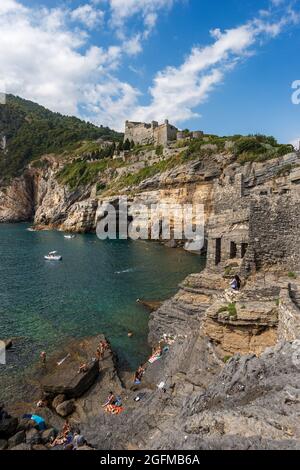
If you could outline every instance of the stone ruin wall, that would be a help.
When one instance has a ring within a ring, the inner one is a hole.
[[[286,341],[294,341],[300,338],[300,312],[295,304],[292,300],[290,294],[290,287],[286,287],[281,289],[280,296],[279,310],[278,323],[278,339]]]
[[[291,270],[300,270],[300,187],[299,154],[291,154],[273,162],[269,162],[245,166],[240,169],[241,173],[233,176],[223,176],[214,182],[213,210],[207,227],[208,237],[208,266],[212,268],[224,263],[232,258],[232,245],[235,249],[237,259],[243,258],[242,269],[242,274],[246,276],[254,269],[259,269],[265,265],[272,265],[276,264],[285,265]],[[282,171],[289,163],[295,166],[281,177]],[[217,251],[221,251],[219,257]]]
[[[243,174],[238,174],[233,177],[227,177],[217,180],[214,184],[213,210],[207,226],[208,240],[208,244],[207,263],[208,267],[213,268],[227,261],[231,258],[241,259],[248,244],[249,224],[249,199],[243,197]]]
[[[169,123],[167,119],[163,124],[159,125],[158,122],[154,121],[153,120],[151,124],[135,122],[125,121],[125,131],[124,142],[127,139],[134,142],[135,144],[142,145],[153,144],[166,146],[168,142],[175,141],[178,139],[178,135],[179,133],[177,128]],[[204,132],[196,131],[190,134],[195,138],[198,138],[203,135]]]
[[[299,190],[292,193],[287,194],[267,196],[263,196],[251,202],[250,208],[249,231],[249,247],[243,265],[243,274],[247,276],[252,270],[256,270],[266,266],[279,264],[286,267],[289,271],[296,270],[300,270],[300,198]]]
[[[136,144],[146,145],[153,142],[153,128],[151,124],[127,122],[129,121],[127,121],[125,125],[125,132],[124,141],[128,140],[127,139],[131,142],[132,141]]]

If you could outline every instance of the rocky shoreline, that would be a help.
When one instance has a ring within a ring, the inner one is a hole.
[[[63,379],[69,380],[63,387],[53,369],[40,378],[50,396],[50,408],[42,408],[47,426],[61,428],[63,416],[57,414],[57,408],[65,403],[67,418],[78,426],[92,448],[98,449],[300,449],[300,252],[299,248],[300,210],[300,152],[294,152],[270,160],[238,162],[230,151],[222,152],[215,149],[213,153],[156,174],[116,194],[96,192],[96,185],[85,186],[72,190],[59,183],[57,177],[61,163],[53,156],[47,156],[43,168],[28,167],[23,176],[0,192],[0,221],[34,220],[35,226],[74,232],[95,231],[101,203],[106,199],[117,205],[118,194],[129,195],[130,203],[159,203],[202,204],[204,208],[207,267],[200,273],[188,276],[173,297],[160,305],[150,305],[149,344],[156,347],[161,341],[166,351],[158,361],[148,363],[140,385],[134,386],[132,374],[119,373],[112,355],[105,359],[98,375],[95,364],[89,364],[86,379],[73,376],[80,362],[72,349],[59,354],[62,359],[69,353],[74,359],[65,362]],[[116,415],[107,414],[102,407],[110,391],[121,397],[123,411]],[[82,351],[83,362],[95,354],[95,338],[74,347]],[[108,168],[103,177],[108,187],[114,177],[117,184],[119,176],[118,169]],[[230,280],[236,273],[242,278],[242,288],[237,292],[229,288]],[[125,168],[126,173],[136,172],[132,161]],[[5,434],[3,447],[11,447]]]
[[[37,414],[44,418],[50,438],[61,429],[66,418],[73,427],[79,427],[90,448],[107,449],[300,449],[300,428],[297,416],[300,411],[300,380],[299,339],[290,340],[280,337],[281,323],[280,305],[276,299],[289,277],[262,273],[248,279],[240,292],[234,293],[228,289],[228,280],[219,274],[207,270],[199,274],[189,276],[182,284],[177,294],[151,313],[149,325],[149,342],[154,347],[160,340],[167,347],[161,358],[152,364],[148,362],[140,385],[133,384],[133,374],[118,371],[115,354],[108,350],[100,363],[93,361],[96,346],[104,337],[98,336],[75,341],[50,359],[45,368],[39,367],[39,381],[49,403],[48,407],[38,408],[33,404],[25,412]],[[12,418],[11,429],[0,434],[2,448],[44,450],[51,447],[41,432],[37,433],[25,427],[23,421]],[[102,407],[110,391],[121,398],[123,410],[119,415],[107,414]],[[237,306],[237,316],[234,320],[225,312],[216,314],[229,296]],[[82,376],[76,372],[81,362],[90,361],[88,369]],[[265,280],[264,289],[256,289],[263,275]],[[61,358],[67,358],[60,366],[56,365]],[[296,279],[293,283],[294,289],[299,285]]]

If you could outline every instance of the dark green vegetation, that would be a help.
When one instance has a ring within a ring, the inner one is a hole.
[[[261,135],[257,135],[221,137],[214,135],[204,135],[200,138],[195,140],[183,140],[172,145],[176,148],[183,149],[169,158],[163,159],[164,150],[162,146],[146,145],[135,145],[127,140],[123,143],[121,134],[104,127],[99,127],[72,117],[63,116],[58,113],[54,113],[37,104],[8,94],[6,105],[0,105],[0,138],[6,135],[7,145],[5,150],[0,148],[0,182],[7,183],[12,177],[20,175],[29,162],[36,168],[45,168],[47,161],[39,159],[42,155],[52,153],[66,157],[70,161],[57,176],[60,182],[67,185],[72,189],[94,183],[99,183],[99,191],[105,189],[101,179],[101,174],[107,169],[114,169],[127,164],[119,160],[115,161],[110,157],[123,150],[131,151],[133,155],[154,151],[161,161],[140,170],[112,181],[107,188],[111,191],[116,191],[126,187],[136,186],[146,179],[190,161],[212,158],[215,153],[221,154],[230,153],[236,161],[242,164],[249,162],[260,162],[282,156],[294,150],[292,146],[279,144],[274,137]],[[110,142],[105,146],[96,141],[100,138]],[[290,168],[286,168],[283,173],[288,172]]]
[[[279,144],[274,137],[257,134],[258,135],[250,135],[246,136],[236,135],[228,137],[221,137],[214,135],[205,135],[201,138],[190,142],[186,141],[188,148],[184,151],[187,159],[193,159],[204,154],[211,153],[229,151],[233,153],[239,163],[243,164],[247,162],[261,162],[286,155],[294,150],[292,145]],[[180,147],[184,144],[180,143]]]
[[[101,178],[101,174],[107,169],[110,168],[115,169],[119,167],[124,165],[123,161],[119,160],[114,160],[110,158],[106,158],[95,162],[89,162],[85,160],[80,159],[67,164],[59,173],[57,177],[58,181],[62,184],[67,185],[70,189],[74,190],[80,187],[89,185],[97,182],[97,180]],[[106,186],[101,183],[97,184],[97,191],[103,190]]]
[[[226,312],[228,313],[230,318],[233,320],[234,320],[237,318],[237,314],[236,305],[235,303],[229,303],[228,305],[220,307],[220,308],[217,313],[221,313]]]
[[[20,174],[24,168],[29,162],[38,158],[43,154],[52,153],[60,154],[64,151],[71,152],[78,147],[80,141],[90,141],[101,138],[105,140],[118,141],[122,139],[122,135],[104,127],[98,127],[90,123],[82,121],[75,117],[70,117],[64,116],[58,113],[54,113],[39,105],[32,102],[11,95],[7,95],[7,101],[6,105],[0,105],[0,136],[6,136],[7,142],[7,146],[6,151],[0,150],[0,179],[5,182],[12,177]]]

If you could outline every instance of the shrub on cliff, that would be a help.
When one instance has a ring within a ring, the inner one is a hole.
[[[261,162],[286,155],[287,154],[294,151],[293,146],[289,145],[278,144],[275,138],[271,136],[266,136],[258,134],[253,136],[241,137],[235,141],[233,149],[234,154],[236,157],[238,162],[242,164],[248,162]]]
[[[242,137],[236,141],[234,145],[234,153],[237,157],[245,153],[250,153],[254,155],[263,154],[266,150],[265,146],[254,137]]]

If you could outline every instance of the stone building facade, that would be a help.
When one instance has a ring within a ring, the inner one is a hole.
[[[279,159],[253,165],[245,165],[239,173],[227,176],[214,182],[214,193],[213,208],[207,226],[207,232],[208,248],[207,261],[209,268],[222,267],[232,259],[241,263],[241,273],[246,276],[252,271],[261,268],[265,265],[284,265],[290,270],[300,270],[300,169],[297,165],[300,161],[300,155],[294,153]]]
[[[137,145],[146,145],[150,144],[166,146],[168,142],[176,140],[178,129],[174,126],[170,124],[167,119],[163,124],[159,125],[157,121],[152,121],[150,124],[146,123],[135,122],[125,121],[125,130],[124,141],[129,140],[130,142],[132,141]]]
[[[137,145],[146,145],[150,144],[167,146],[166,145],[170,142],[178,140],[191,139],[197,139],[203,136],[203,131],[194,131],[187,133],[179,130],[174,126],[170,124],[168,120],[165,120],[163,124],[153,121],[148,123],[125,121],[125,130],[124,141],[128,140],[133,142]]]

